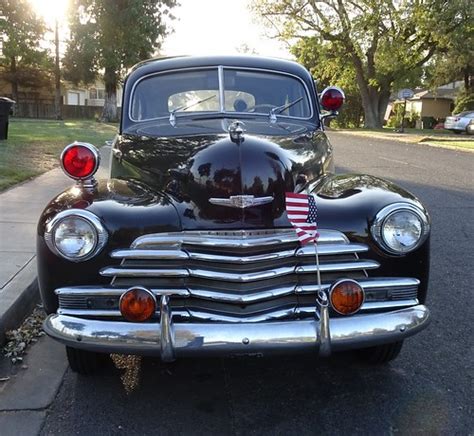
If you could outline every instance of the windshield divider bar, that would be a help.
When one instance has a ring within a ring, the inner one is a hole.
[[[218,65],[218,72],[219,90],[220,110],[221,114],[225,112],[225,102],[224,81],[224,69],[222,65]]]

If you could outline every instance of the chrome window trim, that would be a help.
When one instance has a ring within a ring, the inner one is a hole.
[[[101,221],[97,216],[89,211],[80,209],[69,209],[59,213],[52,218],[46,225],[44,236],[45,242],[50,250],[57,255],[67,260],[74,262],[81,262],[90,259],[99,253],[105,245],[108,239],[108,233]],[[96,232],[96,242],[94,247],[89,254],[80,257],[70,257],[63,254],[56,246],[53,235],[58,225],[65,219],[70,217],[75,217],[91,223]]]
[[[130,93],[128,108],[128,116],[129,120],[135,123],[140,123],[169,118],[169,114],[165,116],[137,120],[132,117],[132,105],[134,98],[136,88],[140,82],[148,78],[159,75],[183,71],[210,70],[217,70],[219,83],[219,94],[221,111],[217,112],[211,111],[203,111],[199,114],[212,114],[233,116],[242,115],[255,115],[267,117],[270,114],[255,112],[251,113],[247,112],[226,112],[224,101],[222,98],[221,91],[225,96],[224,81],[224,73],[226,69],[233,70],[239,70],[263,72],[284,75],[297,79],[303,86],[306,92],[310,113],[310,117],[292,117],[279,114],[280,118],[292,119],[310,121],[314,116],[314,109],[311,94],[304,80],[298,76],[287,72],[269,69],[250,67],[244,67],[221,65],[212,65],[210,66],[205,66],[181,68],[155,72],[147,74],[139,78],[132,86]]]
[[[384,207],[377,213],[373,222],[370,228],[371,235],[380,247],[385,251],[393,255],[402,256],[416,250],[427,238],[430,232],[430,220],[428,215],[420,208],[410,203],[399,202],[397,203],[393,203]],[[413,247],[408,250],[401,252],[393,249],[387,245],[383,237],[382,229],[385,222],[390,216],[399,211],[409,211],[415,214],[420,220],[422,224],[422,233],[417,243]]]

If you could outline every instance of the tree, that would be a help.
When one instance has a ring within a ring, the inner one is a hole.
[[[172,18],[169,11],[177,4],[176,0],[72,0],[70,11],[70,23],[71,37],[67,47],[64,62],[65,78],[75,83],[81,82],[92,83],[100,75],[105,83],[105,102],[102,114],[103,121],[115,121],[117,117],[116,90],[119,82],[128,68],[140,61],[150,57],[160,47],[162,39],[167,33],[167,27],[164,21],[165,16]]]
[[[2,0],[0,6],[0,31],[3,41],[3,49],[0,55],[0,69],[5,80],[10,83],[12,96],[15,101],[19,101],[19,87],[37,88],[50,84],[51,61],[46,50],[40,47],[46,28],[42,19],[35,14],[28,0]]]
[[[337,43],[326,43],[319,37],[303,37],[295,44],[290,48],[291,53],[296,57],[297,61],[303,65],[310,71],[317,83],[318,92],[320,92],[326,87],[331,85],[341,87],[345,93],[346,101],[340,112],[339,116],[334,121],[338,126],[345,127],[359,127],[362,116],[362,104],[356,82],[354,70],[346,58],[346,54],[342,46]]]
[[[339,63],[349,63],[354,72],[364,111],[365,127],[378,128],[382,126],[383,117],[392,91],[416,76],[421,77],[421,68],[435,53],[441,43],[459,26],[464,26],[466,17],[456,11],[460,3],[469,3],[469,0],[412,0],[408,1],[376,0],[324,0],[254,0],[253,9],[276,30],[278,37],[287,40],[307,38],[313,36],[317,37],[316,42],[324,41],[326,51],[333,51]]]
[[[448,35],[441,35],[442,39],[442,43],[440,48],[427,68],[427,78],[432,88],[434,88],[455,81],[462,80],[464,84],[464,94],[468,95],[474,93],[474,20],[472,14],[472,4],[468,2],[457,2],[458,5],[457,14],[463,17],[463,25],[457,27]]]

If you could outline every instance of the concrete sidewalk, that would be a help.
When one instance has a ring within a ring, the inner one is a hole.
[[[60,168],[48,172],[32,180],[12,188],[0,194],[0,345],[5,341],[5,331],[17,327],[25,316],[30,312],[39,298],[36,280],[36,262],[35,258],[36,228],[39,216],[49,201],[56,195],[68,187],[74,184],[74,181],[65,176]],[[106,177],[110,147],[102,147],[101,152],[101,166],[96,178]]]

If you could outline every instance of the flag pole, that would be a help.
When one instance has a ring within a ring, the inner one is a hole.
[[[321,275],[320,272],[319,255],[317,245],[317,238],[315,238],[314,241],[315,254],[317,271],[317,278],[318,292],[321,293],[322,291]]]

